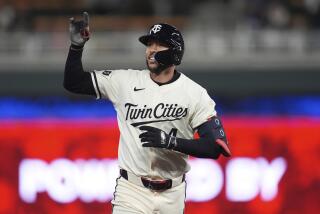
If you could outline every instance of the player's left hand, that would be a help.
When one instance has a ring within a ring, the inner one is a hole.
[[[72,17],[71,19],[70,17],[69,24],[70,38],[71,42],[73,45],[82,46],[88,41],[90,37],[89,24],[89,14],[86,12],[84,12],[83,15],[83,20],[77,21]]]
[[[173,136],[171,136],[166,133],[162,130],[154,127],[148,126],[142,126],[141,125],[140,130],[145,131],[139,135],[140,140],[141,138],[142,146],[145,147],[155,147],[160,148],[173,149],[176,145],[176,138]]]

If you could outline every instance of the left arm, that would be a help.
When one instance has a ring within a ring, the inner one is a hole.
[[[199,139],[186,139],[174,137],[169,135],[160,129],[148,126],[143,126],[139,129],[146,131],[139,136],[144,147],[155,147],[168,149],[176,151],[196,157],[203,158],[210,158],[217,159],[221,153],[226,157],[230,157],[231,155],[226,136],[220,119],[215,116],[209,120],[198,127]]]

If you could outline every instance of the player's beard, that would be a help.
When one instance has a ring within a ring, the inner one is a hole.
[[[157,63],[158,64],[154,67],[151,67],[148,62],[148,59],[146,59],[146,63],[149,70],[149,71],[158,75],[160,74],[163,69],[164,68],[160,68],[162,67]]]
[[[151,72],[156,74],[157,75],[158,75],[163,71],[169,67],[169,65],[166,65],[156,62],[157,65],[154,67],[150,67],[149,62],[148,64],[148,59],[146,59],[146,63],[148,68],[150,71]]]

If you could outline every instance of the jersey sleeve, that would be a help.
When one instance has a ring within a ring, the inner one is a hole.
[[[194,110],[193,115],[192,115],[190,124],[193,129],[195,129],[199,126],[205,122],[210,118],[214,116],[216,116],[215,103],[210,97],[205,89],[201,92],[200,98],[196,104]]]
[[[99,71],[95,70],[91,72],[91,77],[96,94],[96,98],[99,99],[103,98],[108,99],[113,103],[117,103],[118,100],[121,93],[121,85],[126,83],[125,82],[126,72],[125,70],[101,70]]]

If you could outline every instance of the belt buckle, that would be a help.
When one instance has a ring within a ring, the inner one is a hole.
[[[143,183],[145,187],[155,191],[161,191],[169,189],[172,187],[172,180],[156,180],[142,179]]]
[[[154,190],[154,188],[151,182],[152,181],[148,181],[147,189],[148,188],[152,190]]]
[[[144,178],[142,177],[141,179],[144,186],[149,189],[154,190],[156,190],[155,186],[153,184],[152,180],[148,179],[149,178]]]

